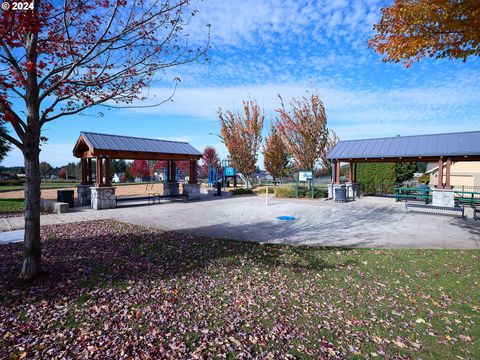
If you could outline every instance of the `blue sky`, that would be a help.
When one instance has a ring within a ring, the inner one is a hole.
[[[72,116],[55,121],[45,126],[44,135],[50,139],[43,147],[41,159],[57,166],[74,160],[70,153],[81,130],[175,140],[188,141],[201,150],[207,145],[215,145],[224,158],[227,154],[218,137],[209,134],[220,132],[216,113],[218,108],[233,110],[240,109],[242,99],[255,98],[264,109],[268,121],[275,117],[275,109],[279,106],[278,93],[286,100],[305,95],[307,91],[317,91],[325,103],[329,127],[335,130],[341,139],[479,130],[480,96],[480,61],[471,57],[467,62],[429,59],[413,64],[408,70],[401,64],[383,63],[380,57],[367,47],[367,41],[372,34],[372,26],[379,18],[380,8],[390,2],[382,1],[359,1],[333,0],[329,1],[265,0],[220,1],[208,0],[193,5],[200,11],[187,28],[194,42],[201,43],[207,34],[206,25],[211,24],[211,47],[208,64],[190,64],[170,70],[152,86],[149,93],[157,97],[152,102],[168,97],[172,90],[173,78],[177,76],[182,80],[172,101],[156,108],[111,110],[99,109],[105,116]],[[14,150],[2,161],[4,166],[22,165],[23,161],[19,151]],[[86,115],[94,115],[97,111],[91,111]]]

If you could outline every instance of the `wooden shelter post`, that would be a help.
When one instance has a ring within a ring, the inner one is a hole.
[[[104,159],[105,163],[105,186],[109,187],[110,185],[111,187],[110,178],[110,158],[106,158]]]
[[[351,161],[349,164],[349,171],[348,182],[353,182],[353,177],[354,165]]]
[[[96,187],[101,187],[103,184],[103,173],[102,164],[103,160],[101,157],[97,157],[96,160]]]
[[[86,185],[88,184],[87,173],[87,159],[83,158],[81,158],[81,185]]]
[[[450,189],[451,189],[450,181],[451,173],[451,159],[449,158],[447,158],[446,165],[446,173],[445,188]]]
[[[335,184],[340,184],[340,171],[341,165],[340,167],[340,162],[338,159],[335,163]]]
[[[172,160],[169,160],[167,163],[167,182],[171,183],[176,182],[176,162]]]
[[[89,158],[87,160],[86,172],[87,170],[87,184],[93,184],[92,169],[92,160],[93,159]]]
[[[191,161],[190,159],[189,176],[189,183],[192,184],[196,184],[197,182],[197,161],[192,159]]]
[[[437,188],[443,188],[443,159],[440,159],[438,165],[438,177]]]

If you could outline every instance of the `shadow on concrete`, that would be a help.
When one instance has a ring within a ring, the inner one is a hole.
[[[271,221],[259,221],[241,224],[234,224],[227,222],[221,222],[209,225],[183,228],[177,231],[189,234],[263,243],[279,243],[291,245],[305,245],[351,247],[373,247],[382,235],[376,232],[375,223],[394,221],[395,216],[399,216],[398,211],[393,211],[390,206],[358,209],[346,206],[342,209],[333,209],[319,213],[318,221],[313,220],[310,214],[304,216],[296,214],[296,221],[280,221],[273,215]]]

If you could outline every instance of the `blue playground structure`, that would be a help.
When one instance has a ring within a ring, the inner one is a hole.
[[[222,160],[221,164],[222,170],[222,175],[220,176],[218,167],[213,167],[210,163],[208,166],[208,186],[214,187],[220,179],[222,183],[222,187],[229,187],[230,183],[233,183],[233,185],[236,189],[237,184],[236,177],[238,174],[231,160]]]
[[[176,170],[176,174],[175,181],[179,182],[179,179],[182,180],[182,178],[184,179],[185,177],[183,173],[180,169],[177,168]],[[165,166],[163,169],[163,184],[165,185],[167,182],[167,169]],[[183,177],[182,176],[183,174]]]
[[[218,167],[212,167],[212,165],[210,163],[208,166],[208,186],[210,187],[214,187],[216,184],[218,180]]]
[[[223,187],[229,187],[230,181],[229,179],[232,179],[234,188],[236,188],[237,185],[236,180],[237,173],[232,160],[222,160],[222,165],[223,171],[222,175]]]

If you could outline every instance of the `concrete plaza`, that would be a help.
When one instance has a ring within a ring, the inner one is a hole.
[[[172,231],[212,237],[228,238],[237,240],[298,245],[391,248],[451,248],[474,249],[480,248],[480,222],[472,219],[471,208],[467,212],[467,219],[446,216],[406,212],[404,203],[388,198],[365,197],[349,203],[336,203],[330,200],[314,200],[278,199],[270,197],[269,206],[265,206],[265,196],[228,196],[223,197],[207,197],[203,200],[192,202],[169,202],[160,204],[123,207],[114,209],[97,211],[85,207],[74,209],[71,213],[46,215],[42,216],[42,225],[65,223],[98,219],[110,219]],[[0,218],[0,230],[5,231],[23,228],[23,218]],[[277,217],[283,215],[296,217],[293,221],[278,221]]]

